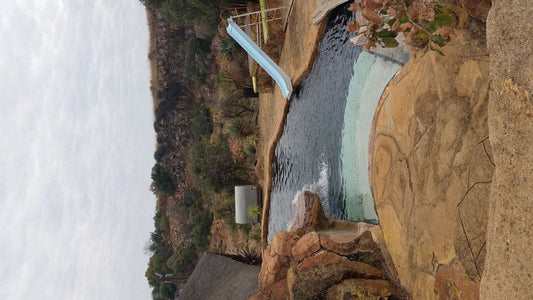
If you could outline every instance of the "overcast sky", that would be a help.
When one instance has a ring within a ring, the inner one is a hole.
[[[147,59],[148,35],[145,12],[138,0],[2,0],[0,6],[0,299],[149,299],[150,293],[144,274],[148,258],[142,251],[153,228],[154,196],[149,192],[150,170],[153,164],[154,140],[151,99],[149,89],[149,67]]]

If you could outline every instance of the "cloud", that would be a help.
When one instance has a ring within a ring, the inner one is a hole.
[[[144,276],[147,260],[142,248],[153,226],[152,219],[155,200],[148,189],[155,137],[152,128],[151,98],[149,94],[149,71],[147,59],[148,36],[144,10],[137,1],[7,1],[0,5],[0,79],[3,83],[0,89],[0,123],[3,138],[0,142],[0,257],[0,299],[21,299],[33,297],[41,299],[144,299],[149,297],[149,290]]]

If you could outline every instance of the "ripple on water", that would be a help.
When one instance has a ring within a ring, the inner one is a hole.
[[[376,221],[376,216],[368,182],[368,136],[375,107],[384,88],[400,67],[398,64],[367,53],[349,43],[350,33],[345,30],[346,23],[352,19],[352,14],[342,6],[332,12],[323,38],[319,45],[313,68],[297,88],[288,113],[283,133],[277,145],[273,162],[273,171],[269,225],[269,240],[276,231],[286,230],[287,223],[292,219],[292,203],[299,193],[305,190],[313,191],[320,196],[326,215],[338,219],[348,219],[356,221]]]

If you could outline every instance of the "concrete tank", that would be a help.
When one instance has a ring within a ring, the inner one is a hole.
[[[258,217],[253,217],[248,214],[248,209],[256,206],[261,207],[260,202],[260,190],[258,186],[252,185],[243,185],[241,186],[235,186],[235,222],[238,224],[246,224],[256,222],[258,221]]]

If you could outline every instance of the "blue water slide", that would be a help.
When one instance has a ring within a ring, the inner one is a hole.
[[[275,81],[281,90],[283,97],[288,99],[292,93],[292,85],[289,76],[282,70],[279,67],[265,52],[261,50],[230,17],[228,20],[228,25],[226,29],[229,35],[253,58]]]

